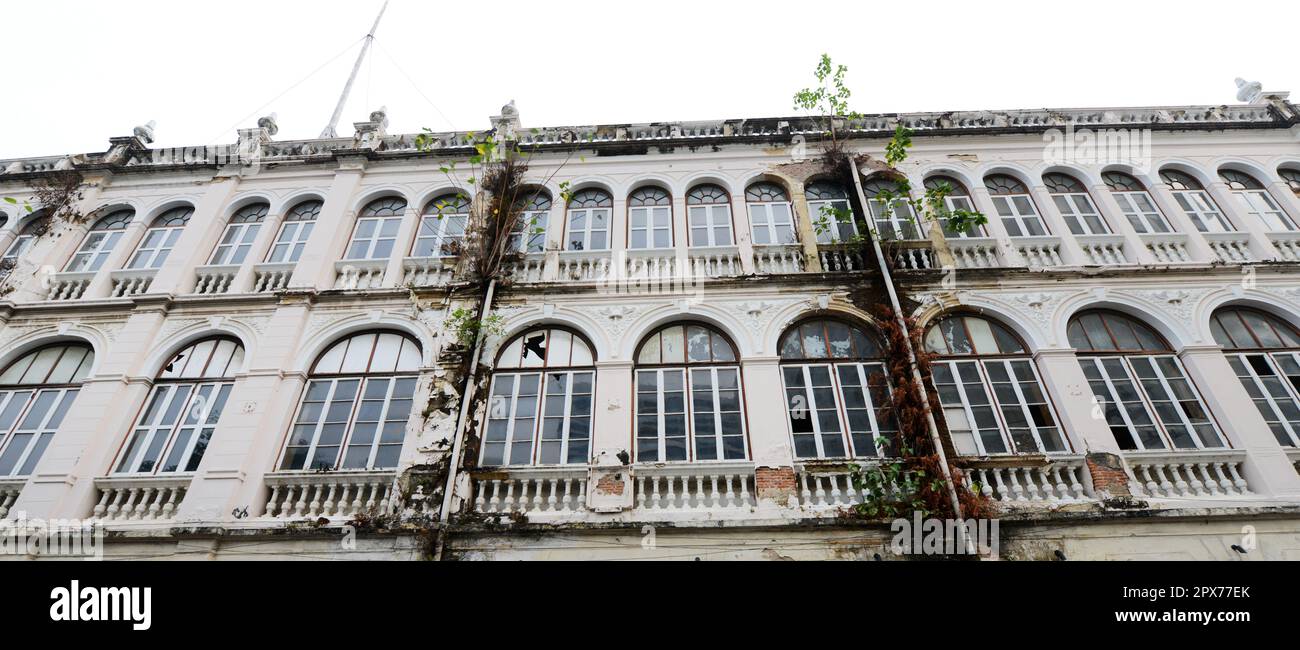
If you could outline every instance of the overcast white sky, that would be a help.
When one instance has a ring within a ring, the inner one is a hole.
[[[792,115],[792,92],[810,83],[812,70],[821,51],[848,66],[853,108],[862,112],[1233,103],[1235,76],[1263,82],[1266,90],[1300,90],[1300,69],[1295,62],[1300,2],[1149,0],[1067,2],[941,1],[914,2],[718,0],[471,2],[393,0],[343,118],[340,135],[379,105],[388,105],[392,132],[483,129],[506,101],[516,99],[525,127]],[[278,112],[282,139],[316,137],[326,124],[353,60],[382,0],[223,0],[219,2],[144,0],[4,0],[0,20],[5,34],[0,111],[0,158],[103,151],[110,136],[127,135],[136,124],[157,120],[158,147],[234,142],[235,128],[253,126],[259,114]],[[331,59],[309,80],[275,99]],[[491,36],[496,25],[505,31],[499,42]]]

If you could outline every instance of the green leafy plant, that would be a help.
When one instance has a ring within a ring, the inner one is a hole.
[[[814,71],[817,85],[797,91],[794,96],[795,109],[814,112],[825,121],[826,129],[830,135],[832,148],[838,149],[839,143],[836,126],[836,119],[859,119],[861,115],[849,109],[848,102],[852,95],[844,80],[848,68],[843,65],[835,65],[828,54],[823,53]]]
[[[452,312],[446,324],[447,329],[454,333],[456,341],[465,348],[472,348],[481,336],[498,336],[504,334],[503,318],[498,314],[490,314],[480,321],[473,310],[458,308]]]

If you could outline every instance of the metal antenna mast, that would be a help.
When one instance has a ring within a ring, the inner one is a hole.
[[[320,138],[324,139],[337,137],[336,128],[362,64],[372,46],[377,29],[389,3],[389,0],[385,0],[373,26],[365,38],[365,43],[355,63],[351,73],[346,83],[329,123],[321,133]]]

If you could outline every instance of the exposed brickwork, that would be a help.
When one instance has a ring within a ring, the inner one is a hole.
[[[794,494],[796,489],[796,477],[793,467],[760,467],[756,468],[755,483],[756,496],[760,501],[765,500],[774,501],[782,505],[787,505]]]
[[[1091,453],[1086,456],[1086,464],[1092,479],[1094,489],[1102,498],[1132,496],[1128,484],[1129,480],[1121,458],[1114,454],[1100,453]]]
[[[625,487],[625,483],[621,474],[607,474],[599,478],[597,482],[596,489],[598,493],[608,495],[616,495],[620,496],[624,494]]]

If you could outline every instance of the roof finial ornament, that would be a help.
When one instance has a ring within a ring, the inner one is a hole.
[[[277,123],[278,114],[274,112],[259,119],[257,123],[259,128],[265,129],[269,136],[274,136],[278,134],[278,121]]]
[[[1236,78],[1235,81],[1238,91],[1236,98],[1239,101],[1251,104],[1259,103],[1263,95],[1262,85],[1259,81],[1252,82],[1248,82],[1241,78]]]
[[[491,118],[491,122],[501,141],[515,140],[517,131],[521,130],[521,124],[518,110],[513,99],[502,107],[500,115]]]
[[[370,114],[370,122],[378,124],[385,128],[388,126],[388,110],[386,106],[381,106],[378,110],[374,111]]]
[[[150,144],[154,142],[156,121],[150,120],[147,124],[135,127],[132,134],[144,144]]]

